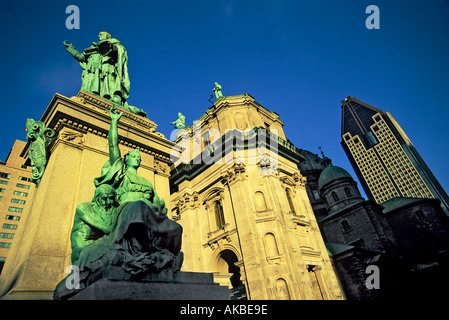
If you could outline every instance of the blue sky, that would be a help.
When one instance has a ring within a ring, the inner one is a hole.
[[[0,101],[2,134],[0,141],[0,159],[5,160],[15,139],[26,140],[25,123],[27,118],[40,119],[55,92],[71,97],[77,94],[81,86],[81,67],[65,50],[62,41],[66,40],[81,51],[97,39],[99,31],[107,31],[124,44],[128,51],[131,88],[129,103],[145,110],[158,127],[158,131],[169,137],[173,127],[168,124],[177,119],[177,111],[185,114],[188,126],[211,105],[209,100],[215,81],[222,85],[224,95],[251,94],[261,105],[280,114],[286,135],[295,146],[319,153],[318,147],[322,146],[325,154],[356,177],[340,145],[341,115],[341,100],[350,95],[392,114],[405,131],[445,189],[449,192],[449,172],[447,168],[449,121],[449,1],[437,0],[380,1],[356,0],[272,0],[155,1],[151,0],[105,1],[47,1],[1,0],[0,5],[0,60],[2,64],[0,83],[2,94]],[[366,7],[373,4],[380,8],[380,30],[369,30],[365,27]],[[76,4],[80,10],[80,30],[68,30],[65,25],[67,5]]]

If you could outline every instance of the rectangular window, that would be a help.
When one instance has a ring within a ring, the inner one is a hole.
[[[346,232],[350,231],[351,229],[350,225],[349,224],[346,220],[345,220],[341,222],[342,228],[343,226],[343,231]]]
[[[9,248],[11,247],[11,243],[1,242],[0,243],[0,248]]]
[[[14,190],[13,194],[19,196],[27,197],[28,195],[29,194],[25,192],[15,191]]]
[[[2,228],[7,229],[15,230],[17,229],[17,225],[11,224],[5,224],[7,223],[3,224]]]
[[[10,179],[11,174],[6,173],[4,172],[0,172],[0,178],[9,179]]]
[[[4,185],[8,185],[8,181],[2,180],[0,180],[0,184]]]
[[[28,185],[26,185],[18,183],[17,182],[16,187],[27,189],[30,189],[30,186]]]
[[[21,176],[20,175],[18,179],[24,181],[31,182],[31,179],[26,177]]]
[[[2,188],[0,188],[0,192],[5,193],[6,189]]]
[[[18,221],[20,220],[20,217],[18,216],[11,215],[7,215],[6,214],[5,219],[9,220]]]
[[[10,207],[9,206],[8,211],[21,213],[23,212],[23,208],[14,207]]]
[[[13,239],[14,237],[14,233],[7,233],[1,232],[0,234],[0,238],[4,238]]]
[[[14,199],[11,199],[11,203],[21,204],[23,205],[27,202],[24,200],[16,199],[12,198]]]

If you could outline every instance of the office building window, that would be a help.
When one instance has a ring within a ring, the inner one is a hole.
[[[21,213],[23,212],[23,208],[14,207],[10,206],[8,209],[8,211]]]
[[[8,224],[6,223],[4,224],[3,224],[2,228],[6,229],[15,230],[17,229],[17,225],[12,224]]]
[[[27,189],[30,189],[30,186],[28,185],[26,185],[18,183],[17,182],[16,187]]]
[[[5,219],[9,220],[18,221],[20,220],[20,217],[18,216],[11,215],[7,215],[6,214]]]
[[[0,238],[4,238],[13,239],[14,237],[14,233],[7,233],[1,232],[0,234]]]
[[[10,179],[11,174],[6,173],[4,172],[0,172],[0,178],[6,179]]]
[[[27,197],[28,195],[29,194],[25,192],[15,191],[14,190],[13,194],[19,196]]]
[[[14,199],[11,199],[11,203],[21,204],[23,205],[27,202],[24,200],[16,199],[12,198]]]
[[[0,180],[0,184],[7,185],[8,185],[8,181],[2,180]]]

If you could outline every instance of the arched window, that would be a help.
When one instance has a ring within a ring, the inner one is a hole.
[[[205,147],[210,144],[211,140],[210,135],[208,130],[204,132],[202,136],[203,142],[203,147]]]
[[[345,193],[348,198],[352,197],[352,195],[351,190],[347,187],[344,188]]]
[[[285,190],[288,203],[290,208],[290,212],[295,213],[296,213],[292,199],[290,190],[288,189]]]
[[[267,210],[267,207],[265,199],[263,192],[259,191],[258,190],[255,194],[255,203],[256,211],[262,211]]]
[[[339,199],[336,193],[334,192],[332,192],[332,196],[334,201],[335,202],[339,201]]]
[[[214,204],[214,211],[216,222],[217,228],[219,229],[223,229],[225,225],[225,221],[224,216],[223,209],[221,204],[220,201],[215,201]]]
[[[276,295],[279,301],[280,300],[291,300],[291,298],[288,287],[287,282],[282,278],[280,278],[276,280],[276,285],[275,283],[276,289]]]
[[[268,233],[265,235],[265,239],[266,253],[268,258],[277,257],[280,255],[279,249],[278,248],[276,239],[273,233]]]

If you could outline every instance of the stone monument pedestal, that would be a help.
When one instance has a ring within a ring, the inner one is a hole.
[[[173,274],[167,273],[163,273],[158,275],[150,274],[142,276],[135,276],[125,273],[121,268],[115,267],[109,267],[103,273],[101,279],[96,281],[70,298],[69,300],[230,300],[229,288],[213,282],[213,277],[212,273],[177,272]]]

